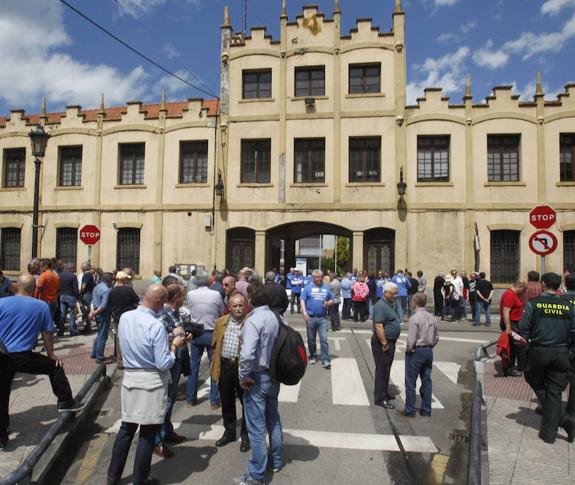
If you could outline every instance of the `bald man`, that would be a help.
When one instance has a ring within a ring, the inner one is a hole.
[[[153,284],[146,290],[142,304],[137,309],[126,312],[120,317],[119,330],[119,337],[125,371],[121,391],[122,424],[115,442],[111,461],[108,471],[108,484],[116,484],[120,482],[132,440],[136,432],[140,426],[139,439],[134,464],[132,481],[136,484],[154,483],[148,478],[156,435],[160,430],[165,418],[170,370],[176,359],[176,353],[185,343],[185,336],[178,335],[170,342],[164,326],[156,316],[167,301],[168,293],[163,285]]]
[[[54,325],[48,305],[45,301],[35,299],[34,294],[36,283],[34,276],[26,272],[17,279],[17,295],[0,299],[0,451],[6,448],[8,438],[9,415],[8,410],[12,381],[16,372],[20,372],[37,375],[44,374],[49,376],[53,392],[58,397],[58,411],[77,411],[85,406],[74,402],[69,383],[63,369],[63,363],[54,353],[53,339]],[[42,334],[44,345],[47,350],[47,356],[33,352],[39,332]]]

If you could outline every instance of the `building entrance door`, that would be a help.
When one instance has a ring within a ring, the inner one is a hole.
[[[254,257],[255,251],[255,231],[247,228],[235,228],[227,231],[227,244],[226,267],[235,275],[241,269],[245,267],[252,268],[256,265]]]
[[[366,231],[364,235],[364,263],[369,274],[383,271],[391,276],[395,273],[394,264],[394,244],[395,235],[393,230],[384,228],[379,228]]]

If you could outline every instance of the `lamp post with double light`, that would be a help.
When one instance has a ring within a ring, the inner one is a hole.
[[[31,254],[32,258],[37,257],[38,243],[38,234],[39,202],[39,194],[40,174],[42,159],[45,155],[47,143],[50,136],[44,129],[42,125],[38,125],[37,127],[31,130],[28,134],[31,140],[32,149],[32,153],[35,158],[34,163],[35,167],[34,188],[33,213],[32,230],[32,243]]]

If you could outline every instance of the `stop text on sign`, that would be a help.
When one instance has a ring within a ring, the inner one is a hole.
[[[90,246],[96,244],[100,240],[101,236],[100,231],[98,227],[94,225],[84,225],[80,230],[80,234],[79,236],[81,241],[85,244]]]
[[[531,216],[531,222],[538,222],[543,221],[541,222],[551,221],[555,221],[555,214],[534,214],[532,215]]]

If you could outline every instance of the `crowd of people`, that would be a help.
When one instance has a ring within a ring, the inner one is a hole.
[[[306,325],[309,365],[319,361],[325,370],[332,368],[327,332],[341,330],[341,320],[372,321],[371,347],[375,365],[374,404],[390,410],[395,408],[389,386],[396,345],[404,320],[408,316],[405,367],[406,403],[401,416],[414,417],[416,380],[421,378],[421,416],[431,416],[433,347],[439,342],[438,321],[466,319],[469,304],[473,325],[479,325],[482,311],[486,314],[486,326],[491,325],[490,309],[494,291],[485,274],[451,271],[447,276],[439,272],[433,284],[435,315],[427,312],[427,282],[422,272],[397,271],[393,276],[355,271],[341,276],[316,270],[306,276],[294,268],[284,277],[274,270],[267,272],[262,279],[255,270],[244,268],[234,275],[227,271],[193,271],[188,280],[181,277],[173,265],[164,277],[156,271],[141,300],[132,287],[132,268],[107,273],[86,263],[77,276],[72,266],[51,259],[33,260],[15,284],[0,274],[0,360],[0,445],[3,450],[8,442],[8,405],[12,380],[16,371],[48,375],[61,412],[76,412],[83,405],[74,401],[61,361],[54,353],[54,336],[78,335],[80,322],[84,333],[96,332],[90,356],[103,365],[115,361],[124,372],[122,387],[122,422],[108,471],[108,483],[119,483],[131,443],[139,427],[139,440],[134,465],[134,483],[155,483],[149,476],[152,454],[168,459],[175,454],[171,446],[187,439],[176,432],[170,418],[178,399],[192,408],[198,405],[199,372],[202,355],[207,352],[211,379],[209,397],[211,410],[220,410],[225,430],[214,446],[221,447],[237,441],[236,400],[241,404],[240,452],[252,451],[245,474],[233,481],[238,485],[261,485],[267,467],[276,473],[281,467],[282,426],[278,410],[279,383],[272,379],[270,371],[273,347],[285,312],[300,313]],[[575,436],[575,358],[568,353],[575,331],[575,275],[567,271],[563,281],[559,275],[530,272],[526,283],[518,281],[502,295],[500,304],[501,330],[508,337],[505,375],[525,377],[540,399],[542,417],[541,438],[551,443],[561,425],[572,442]],[[572,383],[568,408],[562,411],[560,395],[568,380]],[[115,343],[113,355],[104,355],[112,326]],[[39,333],[42,337],[47,356],[34,351]],[[181,376],[188,376],[184,392],[178,392]],[[521,343],[530,341],[529,354]],[[553,353],[536,350],[553,347]],[[267,434],[270,441],[269,454],[265,439]],[[562,327],[552,324],[559,318]],[[316,341],[319,335],[319,357]]]

